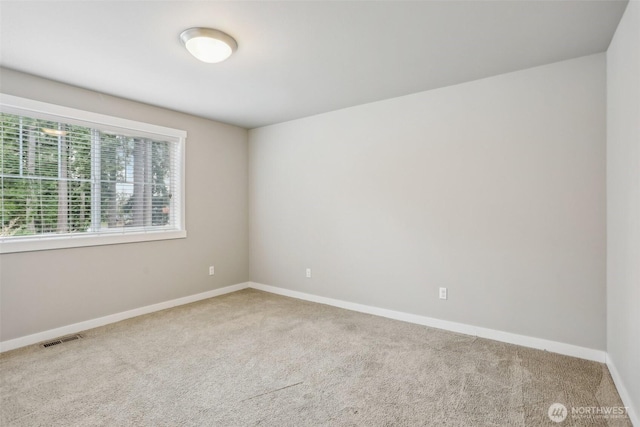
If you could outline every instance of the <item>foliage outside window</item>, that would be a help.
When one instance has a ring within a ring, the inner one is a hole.
[[[182,160],[184,132],[12,97],[3,95],[0,116],[0,211],[2,252],[9,252],[184,237],[183,212]]]

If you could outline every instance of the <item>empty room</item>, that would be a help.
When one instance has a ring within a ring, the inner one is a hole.
[[[640,426],[640,0],[372,1],[0,1],[0,426]]]

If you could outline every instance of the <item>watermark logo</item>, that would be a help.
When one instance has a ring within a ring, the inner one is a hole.
[[[566,407],[562,404],[557,402],[549,406],[548,412],[548,416],[552,422],[560,423],[566,419],[568,412]]]
[[[571,412],[568,411],[567,407],[560,403],[557,402],[550,405],[547,413],[550,420],[556,423],[562,423],[570,414],[572,419],[591,419],[591,420],[599,418],[604,419],[628,418],[627,412],[629,408],[622,406],[610,406],[597,407],[593,406],[575,407],[571,407]]]

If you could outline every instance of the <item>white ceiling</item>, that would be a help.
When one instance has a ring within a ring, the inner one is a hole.
[[[364,103],[450,85],[606,50],[626,5],[626,1],[381,1],[259,1],[255,2],[171,1],[83,1],[0,1],[0,65],[44,77],[111,94],[250,128],[271,124]],[[182,30],[194,26],[208,26],[228,32],[238,41],[239,49],[228,61],[218,64],[204,64],[192,58],[177,38]]]

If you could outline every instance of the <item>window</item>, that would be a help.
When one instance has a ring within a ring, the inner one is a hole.
[[[0,253],[178,238],[185,237],[184,220],[183,156],[186,132],[0,94],[0,226]]]

